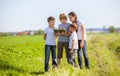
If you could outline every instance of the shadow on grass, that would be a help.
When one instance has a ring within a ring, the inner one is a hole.
[[[38,75],[45,74],[45,72],[39,72],[41,71],[37,72],[30,72],[30,74]]]
[[[11,65],[7,62],[9,61],[3,60],[0,59],[0,70],[13,70],[19,72],[24,72],[26,71],[21,68],[15,67],[17,66]]]

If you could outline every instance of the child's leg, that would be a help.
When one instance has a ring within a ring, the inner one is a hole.
[[[69,48],[69,42],[66,42],[64,43],[66,55],[67,61],[69,63],[68,57],[69,51],[68,46]]]
[[[62,57],[63,51],[63,42],[58,42],[58,47],[57,60],[58,64],[60,64],[60,61]]]
[[[85,61],[85,65],[87,69],[91,68],[89,66],[89,62],[87,50],[86,39],[84,42],[84,47],[82,48],[83,52],[83,54]]]
[[[49,63],[50,51],[50,46],[49,45],[45,45],[45,71],[48,71],[49,67]]]
[[[79,47],[77,52],[78,56],[78,61],[80,69],[82,69],[83,68],[82,63],[82,51],[80,46],[81,40],[79,40],[78,43],[78,47]]]
[[[76,58],[76,52],[78,51],[74,50],[74,53],[70,54],[72,53],[69,53],[69,63],[76,67],[75,56]]]
[[[74,65],[73,58],[72,60],[72,55],[73,54],[69,53],[68,63],[72,65]]]
[[[52,65],[56,65],[57,67],[57,63],[56,54],[56,46],[52,46],[51,48],[52,56]]]
[[[72,59],[74,63],[74,65],[72,66],[76,67],[77,65],[76,64],[76,60],[75,62],[76,55],[78,50],[74,50],[74,53],[72,55]]]
[[[70,53],[68,53],[68,63],[73,65],[72,56],[72,54]],[[69,50],[70,52],[70,49]]]

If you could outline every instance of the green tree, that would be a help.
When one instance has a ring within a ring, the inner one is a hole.
[[[114,26],[110,26],[109,29],[110,34],[111,33],[115,32],[115,30]]]
[[[42,29],[38,29],[40,30],[36,31],[36,35],[44,34],[44,31]]]

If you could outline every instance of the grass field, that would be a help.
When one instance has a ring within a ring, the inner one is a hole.
[[[0,76],[120,76],[120,33],[115,33],[111,34],[89,34],[88,37],[88,41],[87,39],[89,57],[90,61],[90,65],[91,69],[90,70],[86,70],[84,66],[84,69],[80,70],[79,67],[75,68],[68,64],[66,60],[65,55],[64,56],[62,60],[62,62],[60,66],[54,69],[52,69],[50,68],[50,71],[46,73],[44,73],[44,49],[45,41],[44,41],[42,36],[21,36],[11,37],[13,36],[0,37]],[[50,61],[50,65],[51,67],[51,59]]]

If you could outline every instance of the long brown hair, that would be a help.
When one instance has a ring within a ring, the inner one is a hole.
[[[72,23],[77,23],[77,17],[76,13],[72,11],[73,12],[68,13],[68,17],[69,16],[75,17],[75,21]]]

